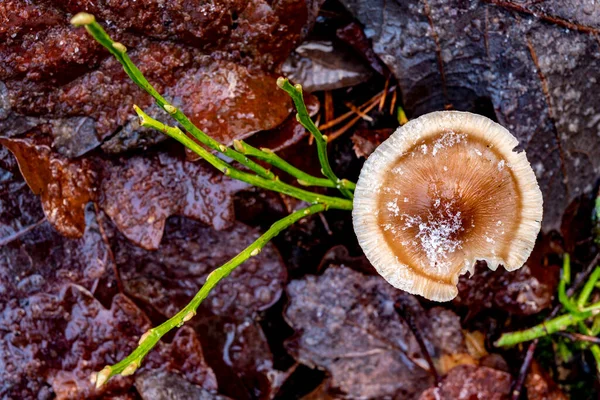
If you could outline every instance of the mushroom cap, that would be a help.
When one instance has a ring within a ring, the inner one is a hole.
[[[437,301],[449,301],[457,295],[458,277],[469,270],[472,274],[476,260],[484,260],[492,271],[502,264],[509,271],[520,268],[530,255],[541,227],[543,198],[534,173],[524,153],[513,151],[519,142],[508,130],[488,118],[467,112],[441,111],[424,115],[402,126],[375,150],[365,163],[356,186],[353,213],[353,224],[359,243],[368,259],[380,274],[394,287]]]

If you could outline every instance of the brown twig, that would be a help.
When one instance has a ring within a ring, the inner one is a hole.
[[[379,112],[382,112],[384,106],[386,101],[388,89],[390,81],[390,77],[389,76],[386,80],[382,96],[379,103]]]
[[[418,327],[417,327],[413,317],[409,310],[404,305],[401,300],[395,301],[394,307],[399,316],[406,322],[414,336],[418,344],[425,359],[429,366],[429,372],[433,375],[436,385],[440,383],[440,377]]]
[[[361,118],[360,114],[345,125],[339,129],[335,131],[328,136],[330,141],[331,141],[337,138],[343,134],[347,131],[358,122]],[[377,102],[373,102],[372,104],[367,107],[364,111],[366,113],[372,110],[377,104]]]
[[[576,342],[579,341],[588,342],[596,344],[600,344],[600,338],[592,336],[582,334],[578,333],[566,332],[557,332],[558,335],[565,337],[572,341]]]
[[[322,131],[337,125],[345,121],[349,118],[356,114],[352,110],[326,123],[319,127]],[[359,106],[358,105],[358,109],[362,110],[367,107],[374,103],[377,104],[383,94],[383,91],[377,94],[370,99],[366,102]]]

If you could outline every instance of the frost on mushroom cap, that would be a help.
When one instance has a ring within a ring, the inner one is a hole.
[[[448,301],[456,296],[458,276],[468,271],[472,272],[476,260],[484,260],[493,271],[500,264],[510,271],[520,268],[530,255],[541,226],[542,214],[542,196],[534,173],[524,153],[513,151],[519,142],[505,128],[485,117],[465,112],[444,111],[427,114],[409,122],[401,127],[368,158],[360,174],[355,193],[353,215],[354,228],[360,244],[368,259],[382,276],[394,287],[438,301]]]

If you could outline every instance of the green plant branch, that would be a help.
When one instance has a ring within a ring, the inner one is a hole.
[[[195,126],[183,112],[172,105],[152,86],[133,62],[128,55],[126,47],[122,44],[114,41],[96,21],[93,15],[85,13],[79,13],[72,18],[71,23],[77,26],[84,26],[93,38],[101,44],[118,60],[129,77],[141,88],[151,95],[159,106],[168,113],[187,131],[195,138],[203,144],[214,150],[224,154],[250,169],[257,174],[268,179],[276,179],[273,173],[234,150],[225,146],[214,139]]]
[[[577,301],[577,307],[581,309],[584,307],[588,300],[600,277],[600,267],[596,267],[590,276],[590,277],[584,286]]]
[[[581,311],[572,299],[567,295],[566,290],[566,285],[570,283],[571,276],[570,269],[570,255],[566,253],[563,259],[563,267],[561,273],[561,278],[558,287],[558,295],[559,301],[567,311],[574,315],[578,315],[581,314]]]
[[[523,342],[528,341],[555,333],[566,329],[599,313],[600,311],[600,303],[595,303],[579,315],[566,314],[547,321],[528,329],[504,334],[496,341],[495,346],[499,347],[510,346]]]
[[[236,169],[198,144],[182,132],[179,128],[166,125],[152,118],[146,114],[139,107],[133,106],[140,119],[141,126],[151,127],[169,136],[178,141],[193,151],[223,173],[228,176],[253,185],[259,187],[288,195],[295,198],[314,204],[325,204],[327,208],[331,208],[347,210],[352,210],[352,202],[347,199],[322,195],[304,190],[285,183],[276,178],[275,180],[271,180]]]
[[[324,211],[327,207],[323,204],[317,204],[297,211],[274,223],[267,231],[235,257],[220,267],[214,270],[208,275],[204,284],[189,303],[175,315],[160,325],[151,329],[142,335],[137,348],[125,358],[112,366],[107,366],[94,376],[96,387],[100,387],[113,376],[120,374],[125,376],[133,374],[140,365],[143,359],[165,334],[177,327],[181,327],[195,315],[198,307],[216,285],[236,268],[251,257],[258,255],[263,247],[273,238],[288,227],[306,216]]]
[[[253,157],[266,162],[296,178],[297,178],[298,183],[304,186],[315,186],[333,188],[339,187],[329,179],[316,177],[305,172],[295,167],[280,157],[270,149],[266,148],[258,149],[241,140],[234,140],[234,148],[239,152],[245,155]],[[342,178],[339,185],[350,190],[354,190],[356,186],[353,182]]]
[[[296,107],[297,111],[296,119],[314,136],[317,147],[318,155],[322,170],[322,174],[335,184],[335,185],[345,197],[352,199],[353,195],[351,191],[344,187],[331,168],[328,158],[327,147],[327,136],[323,135],[311,119],[304,102],[302,88],[300,84],[292,85],[287,78],[279,77],[276,84],[291,97]]]
[[[576,303],[566,294],[566,286],[570,281],[570,259],[569,254],[565,254],[563,261],[563,266],[561,278],[558,289],[559,301],[569,313],[564,315],[559,316],[528,329],[520,331],[503,334],[495,344],[497,347],[510,346],[523,342],[535,339],[565,330],[570,327],[577,325],[582,333],[593,336],[595,332],[587,327],[584,322],[589,318],[600,315],[600,302],[591,305],[586,307],[585,306],[600,276],[600,267],[596,267],[589,277],[580,293]],[[595,358],[598,356],[597,361],[600,361],[600,346],[596,349],[592,349]]]

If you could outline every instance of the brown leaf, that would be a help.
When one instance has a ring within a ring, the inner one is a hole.
[[[560,388],[552,379],[546,371],[542,368],[538,362],[534,360],[531,366],[531,369],[527,375],[525,382],[525,386],[527,390],[527,396],[528,400],[567,400],[567,398]]]
[[[91,373],[126,356],[136,346],[139,336],[150,327],[150,321],[132,301],[120,294],[114,295],[116,288],[112,253],[96,220],[96,216],[90,204],[86,214],[88,221],[83,237],[79,239],[67,239],[57,233],[46,222],[0,248],[0,324],[6,332],[0,341],[0,378],[4,382],[0,389],[0,397],[26,398],[55,395],[59,398],[92,398],[99,395],[89,378]],[[193,331],[188,328],[179,331],[171,344],[161,344],[149,358],[142,369],[160,369],[182,373],[187,380],[210,390],[216,389],[215,377],[204,361],[200,345]],[[101,391],[108,396],[124,394],[130,391],[133,383],[133,378],[117,378],[110,381]]]
[[[118,63],[82,29],[69,26],[70,13],[85,11],[93,13],[112,35],[130,49],[129,54],[160,92],[189,114],[192,120],[218,140],[230,144],[233,139],[246,137],[257,131],[274,128],[286,118],[291,109],[290,99],[275,85],[276,71],[316,17],[321,1],[289,0],[274,3],[262,0],[245,1],[235,0],[213,3],[198,1],[162,6],[153,1],[95,3],[84,0],[66,2],[53,1],[32,5],[22,0],[11,0],[0,3],[0,81],[0,131],[7,136],[19,135],[36,126],[52,138],[59,153],[69,157],[79,156],[98,146],[103,140],[117,133],[104,148],[113,153],[154,143],[163,138],[136,125],[131,105],[150,106],[151,98],[129,80]],[[165,120],[166,114],[153,107],[153,115]]]
[[[503,400],[508,399],[508,395],[510,391],[511,377],[508,373],[484,367],[478,367],[471,365],[460,365],[451,370],[438,387],[428,389],[421,395],[420,400],[462,400],[479,399],[483,398],[491,400]]]
[[[134,246],[115,232],[111,240],[116,262],[122,276],[126,293],[151,306],[165,316],[170,317],[188,302],[204,283],[209,273],[231,259],[259,236],[257,231],[238,222],[224,231],[217,231],[186,218],[170,218],[166,225],[164,241],[156,251],[150,251]],[[251,258],[232,272],[230,276],[214,289],[201,306],[201,312],[241,319],[252,316],[255,312],[267,308],[279,299],[286,277],[286,270],[275,247],[270,244],[263,248],[259,255]]]
[[[18,169],[18,166],[12,155],[7,148],[0,146],[0,247],[16,239],[33,228],[45,218],[38,199],[27,186]]]
[[[362,157],[366,158],[384,141],[393,133],[393,129],[382,129],[378,130],[360,129],[355,132],[351,138],[353,144],[353,148],[357,157]]]
[[[394,303],[399,300],[409,309],[430,353],[435,357],[445,353],[466,352],[458,318],[449,310],[435,309],[425,312],[414,297],[393,288],[378,276],[365,276],[346,267],[330,266],[321,277],[308,276],[303,279],[292,281],[288,286],[289,305],[285,315],[291,326],[297,330],[297,336],[287,342],[286,347],[295,359],[307,365],[326,369],[331,376],[332,386],[344,392],[348,398],[377,398],[386,396],[404,398],[415,398],[433,381],[424,358],[411,330],[394,309]]]
[[[172,215],[183,215],[197,219],[218,229],[224,229],[231,225],[234,218],[232,195],[249,186],[245,183],[225,177],[218,171],[203,161],[195,163],[185,161],[183,156],[170,153],[150,153],[145,156],[122,157],[116,161],[104,163],[102,174],[102,183],[100,187],[100,205],[126,237],[135,243],[147,249],[157,249],[161,241],[166,219]]]
[[[47,219],[52,225],[64,235],[70,237],[79,237],[83,235],[85,227],[84,208],[87,203],[95,198],[93,182],[97,179],[88,160],[81,160],[71,161],[53,152],[47,145],[39,144],[29,139],[0,139],[0,143],[8,148],[16,157],[21,172],[32,191],[39,196]]]
[[[600,77],[600,51],[597,24],[580,25],[593,22],[594,11],[582,3],[576,7],[560,0],[546,1],[542,3],[495,0],[471,3],[459,1],[413,0],[403,3],[387,1],[341,0],[373,34],[374,50],[396,76],[408,113],[413,116],[449,107],[493,115],[519,139],[538,178],[545,199],[543,227],[545,231],[559,229],[563,211],[578,195],[591,192],[600,164],[600,157],[593,152],[600,147],[599,125],[600,115],[596,82]]]

